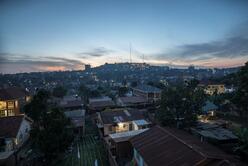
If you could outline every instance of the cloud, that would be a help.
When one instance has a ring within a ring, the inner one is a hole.
[[[223,39],[203,43],[187,44],[178,46],[169,51],[162,52],[153,54],[149,57],[150,59],[161,60],[172,62],[176,62],[193,63],[203,62],[204,60],[204,64],[207,64],[207,61],[211,62],[211,60],[218,59],[226,60],[229,59],[240,59],[248,56],[248,22],[245,22],[245,23],[238,26],[234,29]]]
[[[115,51],[113,51],[113,50],[105,48],[106,47],[97,47],[99,48],[95,48],[91,50],[84,52],[77,53],[78,57],[84,58],[97,57],[101,57],[105,55],[107,55]]]
[[[0,71],[4,73],[8,73],[8,72],[12,73],[17,72],[23,71],[21,72],[40,71],[45,71],[64,70],[78,70],[83,69],[83,65],[85,64],[78,60],[66,58],[56,57],[34,57],[27,55],[16,54],[8,53],[0,53]]]

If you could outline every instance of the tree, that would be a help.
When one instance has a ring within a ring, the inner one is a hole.
[[[136,87],[138,85],[137,81],[132,81],[131,83],[131,87]]]
[[[181,124],[186,127],[193,125],[196,121],[197,120],[197,116],[201,111],[203,104],[204,106],[205,100],[205,96],[203,90],[197,88],[195,84],[190,84],[186,86],[182,86],[172,87],[168,88],[163,91],[161,101],[161,107],[159,111],[157,112],[157,116],[162,125],[177,125],[177,127],[181,126]]]
[[[34,96],[31,102],[24,107],[24,110],[27,115],[32,118],[34,122],[30,134],[31,141],[34,148],[35,149],[44,155],[47,166],[53,158],[57,157],[59,153],[63,153],[71,142],[72,140],[71,130],[67,127],[70,125],[70,121],[64,116],[63,112],[49,103],[48,100],[50,97],[50,92],[43,90],[41,90]]]
[[[99,89],[93,90],[91,90],[88,88],[83,84],[81,84],[79,88],[79,93],[82,98],[84,101],[85,102],[87,102],[90,97],[97,97],[101,96],[101,95],[100,91],[102,89],[103,91],[103,88],[100,88],[100,90]]]
[[[237,152],[244,158],[247,158],[248,154],[248,128],[242,128],[238,130],[237,135],[239,138],[239,142],[238,147],[234,150]]]
[[[31,102],[24,106],[24,111],[28,117],[29,116],[32,120],[33,118],[34,122],[39,122],[40,118],[41,118],[42,114],[46,113],[48,109],[48,100],[50,97],[50,92],[47,91],[42,89],[43,90],[38,91],[38,93],[32,98]]]
[[[245,66],[243,66],[237,74],[238,86],[234,96],[232,100],[235,105],[239,108],[239,113],[241,118],[245,120],[244,118],[245,116],[247,120],[248,106],[248,72],[248,62],[246,62]]]
[[[119,96],[121,97],[126,96],[124,95],[128,92],[128,88],[126,87],[120,87],[118,90]]]
[[[63,87],[61,86],[57,86],[59,87],[55,87],[53,90],[53,94],[52,92],[53,96],[57,97],[62,98],[67,94],[67,90]]]
[[[64,115],[62,111],[61,111],[57,108],[52,108],[54,109],[50,109],[48,113],[43,116],[39,127],[34,127],[31,131],[31,141],[33,142],[33,146],[37,149],[44,154],[44,158],[46,159],[46,163],[50,163],[54,157],[55,159],[59,154],[64,152],[71,143],[73,138],[72,137],[72,132],[68,127],[69,124],[70,126],[70,121]]]
[[[79,94],[82,98],[84,101],[85,102],[87,102],[89,97],[90,91],[84,84],[81,84],[79,88]]]

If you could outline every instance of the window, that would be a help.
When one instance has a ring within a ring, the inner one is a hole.
[[[13,109],[14,107],[14,102],[8,102],[8,109]]]
[[[8,110],[8,116],[14,116],[15,115],[14,110]]]
[[[7,110],[1,110],[0,113],[0,117],[4,117],[7,116]]]
[[[6,102],[4,101],[0,101],[0,110],[6,109]]]

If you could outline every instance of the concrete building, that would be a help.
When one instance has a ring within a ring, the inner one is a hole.
[[[204,92],[209,95],[212,95],[216,93],[218,94],[222,94],[225,93],[225,85],[223,84],[210,84],[208,85],[204,88]]]

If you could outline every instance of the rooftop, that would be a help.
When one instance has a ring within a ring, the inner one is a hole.
[[[238,138],[238,137],[234,135],[231,131],[218,126],[213,124],[205,123],[199,122],[201,123],[198,123],[197,127],[193,128],[193,130],[202,136],[209,138],[210,138],[222,141],[229,140],[237,140]]]
[[[209,101],[206,101],[205,105],[202,107],[203,112],[207,112],[211,110],[215,110],[219,108],[213,103]]]
[[[13,88],[0,89],[0,100],[10,100],[22,98],[28,95],[29,95],[29,93],[23,89],[16,87],[11,87]]]
[[[126,141],[127,140],[132,137],[141,133],[148,130],[148,128],[144,129],[138,130],[135,130],[129,131],[117,133],[111,134],[108,136],[111,138],[116,142]]]
[[[62,101],[59,105],[61,106],[59,107],[67,108],[78,107],[82,107],[83,105],[83,101],[81,100],[69,100],[67,101]]]
[[[126,122],[136,120],[146,119],[145,118],[142,112],[138,110],[134,110],[120,109],[111,109],[113,110],[108,110],[101,112],[100,111],[100,115],[104,124],[113,124],[119,122]]]
[[[23,121],[24,115],[20,115],[18,116],[14,116],[4,117],[0,118],[0,137],[10,138],[14,138],[16,137],[22,122]]]
[[[147,85],[141,84],[143,85],[137,85],[139,86],[132,88],[135,89],[147,92],[147,93],[151,93],[149,92],[154,93],[160,93],[161,91],[161,89],[148,85]]]
[[[101,101],[103,100],[94,101],[90,102],[89,107],[92,109],[102,109],[107,107],[111,107],[115,106],[115,104],[112,100],[111,98],[111,100],[107,100],[103,101],[105,100]]]
[[[84,117],[85,115],[85,110],[81,109],[77,110],[69,111],[66,111],[64,112],[65,116],[69,118],[78,117]]]
[[[136,120],[132,121],[137,125],[140,126],[144,125],[148,125],[149,124],[146,120],[142,119],[140,120]]]
[[[91,98],[89,99],[89,103],[98,102],[108,101],[112,101],[113,100],[109,97],[107,96],[103,96],[101,97]]]
[[[145,98],[141,96],[130,96],[126,97],[120,97],[118,98],[122,101],[120,102],[127,103],[133,103],[131,104],[139,103],[143,103],[147,102],[146,98]]]
[[[178,129],[168,128],[163,128],[159,126],[156,126],[142,133],[131,138],[130,140],[133,146],[138,152],[142,157],[147,165],[151,166],[164,165],[176,166],[181,165],[215,165],[215,164],[219,165],[221,164],[230,165],[228,160],[232,158],[217,148],[209,144],[200,142],[197,138],[183,131],[179,131]]]

